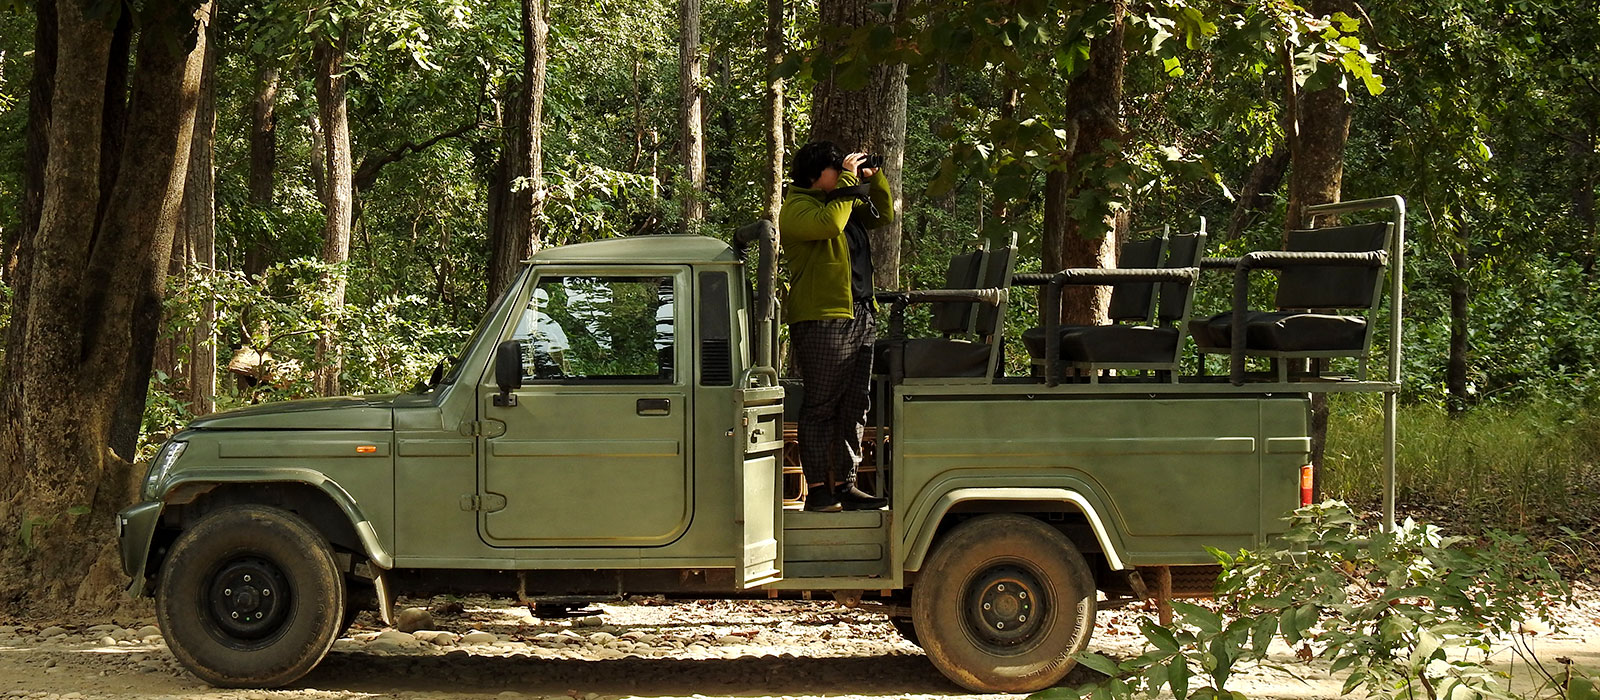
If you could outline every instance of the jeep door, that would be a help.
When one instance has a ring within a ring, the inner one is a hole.
[[[482,427],[480,532],[493,545],[526,547],[659,546],[674,541],[688,528],[693,510],[690,437],[689,351],[693,335],[686,306],[689,270],[681,266],[657,266],[589,268],[544,266],[536,268],[532,292],[504,338],[522,341],[523,387],[515,392],[515,406],[498,406],[492,371],[480,385],[478,401]]]

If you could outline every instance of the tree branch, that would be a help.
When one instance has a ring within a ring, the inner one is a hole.
[[[420,143],[409,141],[392,150],[377,154],[370,154],[364,158],[354,174],[353,182],[357,190],[368,190],[375,182],[381,170],[388,165],[403,159],[409,155],[422,152],[445,139],[461,136],[478,127],[476,115],[473,119],[452,130],[438,134]]]

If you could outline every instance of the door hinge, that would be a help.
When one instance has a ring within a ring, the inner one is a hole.
[[[472,437],[484,437],[489,438],[498,437],[504,434],[506,430],[506,425],[503,421],[491,420],[484,421],[464,421],[460,424],[459,431],[462,435]]]
[[[507,501],[503,495],[490,493],[491,494],[465,494],[460,497],[460,510],[465,511],[472,511],[495,512],[505,508]]]

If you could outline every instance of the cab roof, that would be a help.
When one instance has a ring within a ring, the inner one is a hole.
[[[615,238],[549,248],[539,251],[530,258],[529,263],[686,264],[712,262],[736,262],[737,258],[731,247],[723,241],[705,236],[681,234],[668,234]]]

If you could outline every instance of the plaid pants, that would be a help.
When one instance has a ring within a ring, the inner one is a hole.
[[[789,325],[794,357],[804,383],[804,393],[798,424],[798,437],[804,476],[810,484],[833,482],[841,487],[854,484],[861,459],[860,446],[868,416],[875,330],[875,319],[870,304],[856,303],[853,319],[829,319],[799,322]]]

